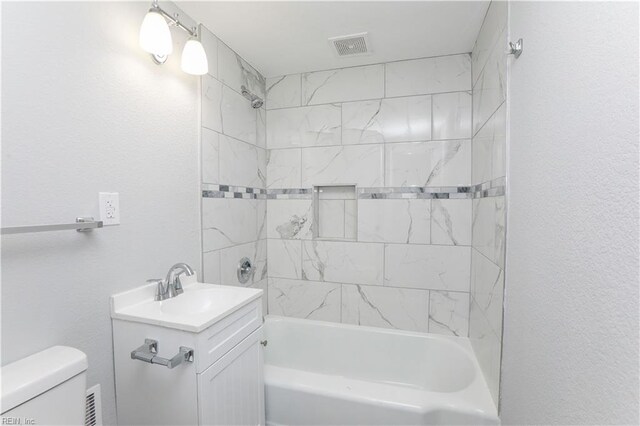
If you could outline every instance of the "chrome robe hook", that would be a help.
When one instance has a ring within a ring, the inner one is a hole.
[[[522,53],[523,49],[523,40],[522,38],[518,39],[515,43],[511,42],[508,43],[508,49],[507,54],[513,54],[516,59],[519,58]]]

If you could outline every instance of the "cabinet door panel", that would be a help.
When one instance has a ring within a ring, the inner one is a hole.
[[[198,406],[200,425],[265,425],[264,400],[263,351],[260,341],[263,333],[260,327],[225,355],[198,376]]]
[[[262,307],[261,300],[256,300],[234,312],[198,335],[197,357],[196,358],[197,372],[201,373],[215,362],[252,332],[260,327],[262,323]]]

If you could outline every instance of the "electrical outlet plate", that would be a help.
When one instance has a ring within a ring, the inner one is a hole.
[[[113,192],[100,192],[99,195],[100,221],[101,220],[105,226],[112,225],[116,225],[120,224],[119,195],[119,193]]]

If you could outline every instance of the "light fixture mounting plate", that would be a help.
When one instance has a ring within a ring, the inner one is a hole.
[[[169,55],[161,55],[150,53],[152,54],[150,54],[155,64],[161,65],[164,64],[167,60]]]

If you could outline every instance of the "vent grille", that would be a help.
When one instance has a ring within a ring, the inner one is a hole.
[[[84,426],[102,426],[101,394],[100,389],[100,384],[94,386],[87,390],[86,397],[85,415],[85,419]]]
[[[341,57],[367,55],[371,53],[368,37],[368,33],[362,33],[349,35],[329,38],[329,42],[333,45],[337,55]]]

